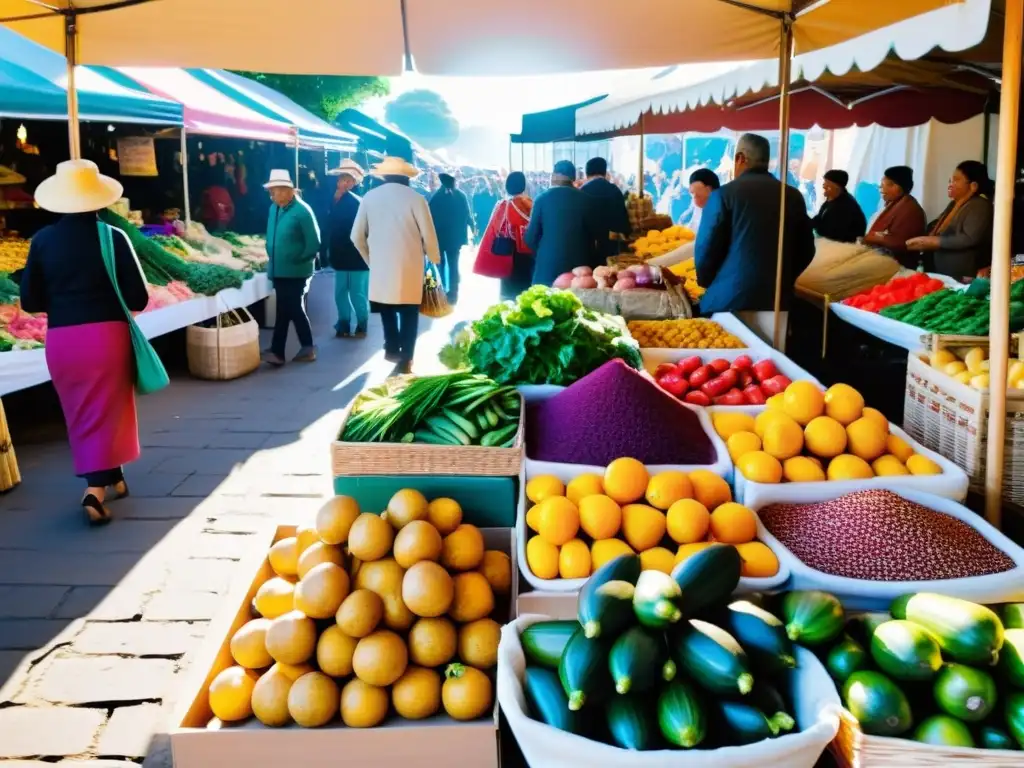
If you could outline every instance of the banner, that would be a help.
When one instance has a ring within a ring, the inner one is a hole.
[[[154,139],[150,137],[127,137],[118,139],[117,146],[120,176],[145,177],[154,177],[158,176]]]

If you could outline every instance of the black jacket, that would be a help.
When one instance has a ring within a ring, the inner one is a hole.
[[[349,191],[333,204],[328,219],[328,230],[329,258],[331,267],[340,271],[365,271],[370,269],[351,241],[351,232],[361,201],[360,197]]]
[[[598,241],[598,248],[603,257],[618,255],[620,242],[609,239],[608,232],[614,232],[626,235],[631,232],[631,225],[622,190],[606,179],[599,177],[586,182],[580,190],[590,198],[603,228],[608,229]]]
[[[97,227],[98,216],[94,213],[65,215],[56,223],[42,229],[32,238],[28,258],[20,280],[21,307],[28,312],[47,312],[49,328],[113,321],[128,321],[103,263]],[[140,312],[147,306],[149,298],[144,278],[133,249],[124,233],[114,228],[113,239],[117,280],[126,304],[131,311]]]
[[[473,216],[467,196],[461,190],[442,187],[434,193],[429,202],[429,206],[439,244],[442,250],[456,250],[469,243],[468,230],[473,227]]]
[[[600,221],[590,197],[571,186],[554,186],[539,195],[534,203],[529,224],[524,234],[525,243],[535,254],[533,283],[550,286],[559,275],[578,266],[596,267],[604,262],[596,247],[599,238],[607,236],[606,224]]]
[[[867,226],[866,218],[857,201],[848,191],[844,190],[836,199],[825,201],[812,221],[812,225],[817,235],[838,242],[854,242],[865,234]]]

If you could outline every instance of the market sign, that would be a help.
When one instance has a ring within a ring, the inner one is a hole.
[[[154,177],[158,176],[154,139],[150,137],[127,137],[118,139],[117,148],[120,175],[136,177]]]

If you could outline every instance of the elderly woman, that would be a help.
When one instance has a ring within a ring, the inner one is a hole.
[[[46,361],[66,419],[76,474],[88,485],[81,502],[91,526],[108,523],[112,517],[104,505],[110,488],[117,499],[129,494],[121,466],[138,458],[140,451],[134,393],[135,365],[127,315],[118,292],[130,312],[143,311],[149,300],[142,269],[124,232],[112,231],[114,275],[106,267],[101,244],[98,212],[114,204],[122,195],[122,184],[99,174],[96,164],[86,160],[60,162],[54,176],[43,181],[34,192],[39,207],[64,216],[58,222],[41,230],[32,238],[28,259],[21,280],[21,306],[25,311],[48,313]]]
[[[988,175],[986,166],[979,161],[970,160],[959,163],[950,179],[948,190],[950,202],[939,218],[929,224],[928,235],[907,240],[906,246],[909,251],[934,252],[934,271],[957,279],[976,276],[979,270],[990,264],[993,223],[993,207],[990,199],[993,191],[993,184]]]
[[[474,268],[475,273],[483,276],[500,278],[500,295],[503,300],[512,299],[531,286],[534,263],[533,253],[525,244],[523,235],[530,222],[533,202],[527,193],[527,181],[523,172],[515,171],[506,177],[505,187],[508,197],[496,206],[481,240]]]
[[[906,166],[895,166],[885,170],[880,186],[881,195],[885,205],[869,228],[862,241],[889,252],[905,267],[916,269],[918,265],[918,254],[908,252],[907,241],[926,233],[926,215],[918,202],[911,194],[914,184],[912,169]]]

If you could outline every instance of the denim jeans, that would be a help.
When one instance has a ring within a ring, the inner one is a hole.
[[[419,305],[396,305],[380,304],[379,308],[385,337],[385,353],[388,358],[398,362],[409,363],[413,360],[418,333],[419,315]]]
[[[450,302],[454,303],[458,300],[460,283],[459,260],[461,250],[459,246],[442,246],[441,251],[441,263],[439,267],[443,287]]]
[[[340,333],[348,333],[351,328],[349,321],[353,312],[355,316],[355,331],[365,333],[368,325],[369,309],[368,289],[369,281],[369,270],[350,271],[338,270],[335,274],[335,301],[338,313],[338,320],[335,326],[335,330]]]
[[[273,278],[273,284],[276,294],[276,320],[270,350],[274,355],[284,358],[289,326],[294,323],[300,344],[304,348],[313,347],[313,335],[304,304],[304,299],[310,282],[310,278]]]

